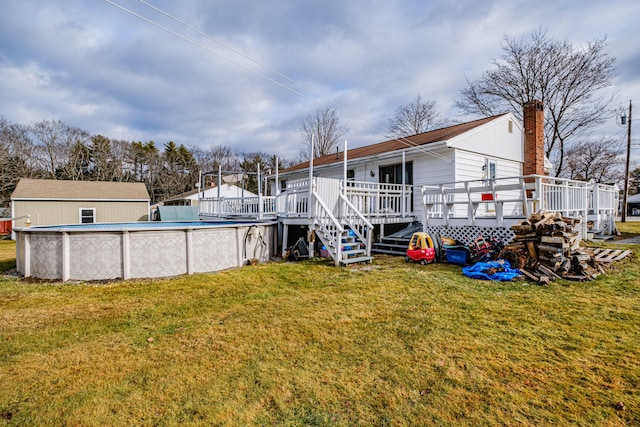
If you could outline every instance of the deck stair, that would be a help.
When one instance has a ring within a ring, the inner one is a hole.
[[[365,262],[369,263],[374,259],[370,254],[371,224],[363,220],[362,214],[355,209],[342,195],[338,196],[343,202],[342,214],[337,219],[317,192],[313,190],[313,212],[311,228],[325,247],[337,266]]]
[[[347,229],[337,234],[340,241],[339,246],[333,232],[329,232],[326,227],[314,227],[315,234],[321,241],[333,259],[337,260],[336,264],[344,265],[364,262],[369,264],[374,258],[366,254],[365,244],[356,236]]]
[[[408,227],[390,235],[380,238],[378,242],[373,243],[371,252],[381,254],[397,255],[402,256],[406,255],[406,251],[412,235],[416,232],[422,231],[422,227],[421,223],[416,225],[411,225]]]
[[[342,265],[365,262],[369,263],[373,260],[373,256],[367,256],[365,246],[358,238],[347,230],[341,235],[342,242],[342,246],[340,262]]]

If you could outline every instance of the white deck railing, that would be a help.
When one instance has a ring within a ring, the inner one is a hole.
[[[280,193],[276,198],[276,211],[278,216],[295,217],[310,217],[310,206],[309,202],[310,194],[309,178],[302,179],[287,182],[287,188]]]
[[[241,197],[227,198],[223,197],[203,198],[199,199],[199,215],[207,217],[249,217],[262,219],[276,216],[275,197],[268,196]]]
[[[367,218],[371,219],[376,218],[403,217],[413,216],[412,202],[413,186],[409,185],[363,182],[359,181],[347,181],[346,185],[346,197],[355,208],[359,211]]]
[[[593,220],[595,230],[611,229],[618,207],[618,190],[615,186],[537,175],[531,175],[487,180],[462,181],[422,187],[423,203],[423,219],[425,223],[436,221],[447,225],[456,219],[469,225],[474,225],[488,219],[500,226],[507,225],[504,220],[509,219],[519,220],[538,210],[544,210],[550,212],[559,212],[566,217],[580,217],[583,221],[584,230],[586,234],[587,220]]]
[[[561,213],[565,216],[582,218],[586,228],[587,219],[593,221],[593,229],[613,231],[618,205],[618,187],[538,175],[531,175],[485,180],[462,181],[421,187],[423,222],[428,223],[433,221],[446,224],[453,222],[475,225],[481,221],[491,220],[490,225],[507,226],[539,210]],[[359,212],[366,220],[376,223],[414,216],[412,205],[413,186],[406,185],[348,181],[343,193],[342,180],[328,178],[314,177],[311,182],[308,178],[286,182],[288,187],[275,197],[227,198],[208,198],[200,200],[200,215],[205,216],[229,216],[301,218],[311,218],[310,199],[314,190],[329,209],[339,218],[344,206],[343,196],[350,204],[350,210]]]

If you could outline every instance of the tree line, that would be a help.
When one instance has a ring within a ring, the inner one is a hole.
[[[195,189],[201,172],[217,171],[219,167],[226,171],[240,170],[250,172],[256,172],[259,164],[262,170],[275,169],[276,156],[261,152],[239,153],[225,145],[214,145],[207,148],[190,147],[170,141],[160,147],[153,141],[129,141],[91,134],[84,130],[58,120],[44,120],[30,124],[13,123],[0,115],[0,195],[2,207],[9,207],[11,194],[21,178],[129,182],[144,182],[149,192],[152,203]],[[255,175],[249,175],[246,185],[249,190],[254,191],[258,188]],[[286,160],[279,160],[279,168],[284,168]]]

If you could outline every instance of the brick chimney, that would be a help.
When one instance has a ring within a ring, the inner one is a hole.
[[[535,99],[524,104],[523,117],[524,115],[524,156],[523,175],[545,175],[544,164],[544,116],[543,103]]]

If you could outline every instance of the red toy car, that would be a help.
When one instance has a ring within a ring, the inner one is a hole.
[[[436,261],[436,249],[433,240],[429,234],[424,232],[417,232],[412,235],[406,254],[405,260],[408,262],[411,260],[418,262],[423,265]]]

